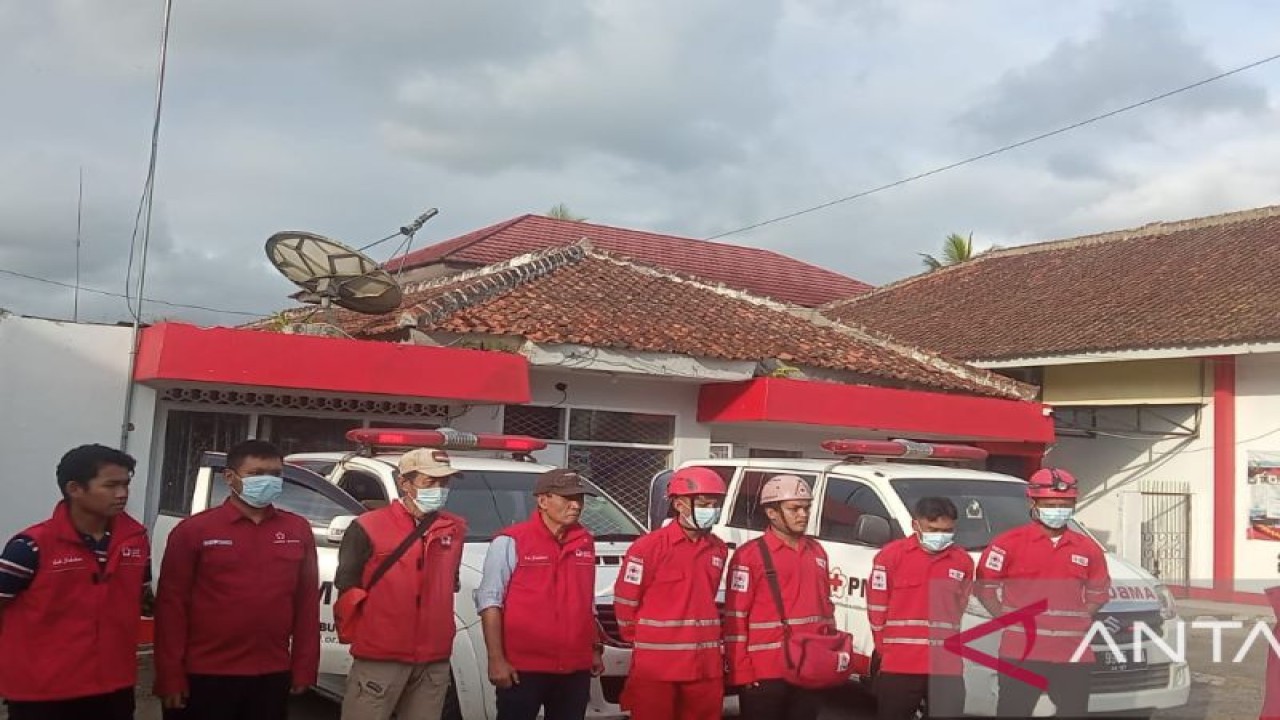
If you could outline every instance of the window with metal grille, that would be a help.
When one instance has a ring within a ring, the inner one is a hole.
[[[553,407],[521,406],[506,406],[504,410],[503,433],[510,435],[524,435],[547,440],[564,440],[564,409]]]
[[[249,421],[248,415],[208,412],[172,410],[167,416],[162,464],[159,509],[162,513],[185,516],[190,513],[193,492],[202,454],[208,450],[223,451],[247,437]],[[221,478],[215,478],[215,484],[221,483]]]
[[[654,475],[670,467],[675,435],[675,416],[658,414],[573,408],[522,406],[506,406],[504,410],[503,432],[507,434],[523,434],[550,441],[565,448],[565,464],[590,478],[619,503],[637,517],[646,517],[650,484]]]
[[[653,476],[669,467],[670,459],[670,450],[662,450],[620,447],[571,445],[568,451],[568,466],[590,478],[636,517],[644,517],[647,509],[650,482]]]
[[[673,443],[675,430],[675,416],[668,415],[592,410],[570,409],[569,441],[614,442],[644,444],[669,445]]]

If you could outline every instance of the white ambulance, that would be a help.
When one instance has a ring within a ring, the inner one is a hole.
[[[284,492],[275,505],[310,519],[317,542],[321,583],[321,664],[317,691],[336,699],[342,696],[351,659],[347,646],[338,642],[331,609],[337,594],[332,583],[337,564],[337,550],[347,526],[361,513],[385,505],[398,497],[394,477],[399,455],[408,447],[435,447],[449,451],[451,463],[460,473],[452,482],[446,509],[467,519],[469,528],[460,574],[461,590],[455,597],[456,633],[451,661],[454,685],[443,716],[447,720],[496,718],[495,694],[487,678],[487,657],[481,628],[473,600],[490,539],[502,528],[529,518],[535,508],[531,490],[538,474],[552,468],[529,460],[529,453],[546,446],[539,440],[517,436],[479,435],[448,430],[387,429],[357,429],[347,435],[362,446],[358,452],[302,453],[286,457]],[[602,624],[614,629],[612,589],[621,560],[631,542],[644,532],[638,521],[603,492],[599,497],[588,497],[580,521],[595,534],[597,561],[597,607]],[[617,705],[630,660],[629,651],[613,640],[605,645],[605,674],[593,682],[587,717],[603,720],[628,717]],[[227,495],[223,453],[204,453],[191,505],[193,514],[222,503]],[[162,515],[157,519],[153,537],[156,576],[168,534],[182,517]]]
[[[998,473],[918,462],[948,460],[975,465],[987,456],[983,450],[966,446],[859,440],[822,443],[833,456],[826,459],[737,459],[689,461],[679,467],[703,466],[718,472],[729,486],[726,507],[714,532],[734,548],[760,535],[767,523],[756,504],[762,484],[769,478],[782,473],[800,476],[812,485],[815,499],[807,531],[821,542],[830,557],[830,586],[839,628],[854,634],[856,649],[868,667],[874,651],[866,614],[866,593],[873,557],[883,544],[911,533],[911,509],[922,496],[941,496],[953,499],[959,511],[955,541],[977,558],[993,537],[1030,520],[1024,480]],[[1121,712],[1140,715],[1188,703],[1191,674],[1186,664],[1173,662],[1151,642],[1144,644],[1145,662],[1114,656],[1101,642],[1094,648],[1098,659],[1092,671],[1091,712]],[[1127,651],[1132,645],[1133,623],[1141,621],[1163,633],[1167,644],[1174,645],[1172,625],[1177,613],[1171,593],[1148,573],[1108,552],[1108,566],[1113,582],[1112,599],[1097,616],[1112,632],[1113,639]],[[994,717],[998,681],[993,671],[966,660],[966,714]],[[665,516],[667,471],[655,477],[651,491],[650,527],[660,526]],[[962,625],[966,629],[987,621],[991,616],[974,600]],[[975,648],[995,656],[999,632],[970,643]],[[1035,710],[1036,716],[1051,715],[1053,705],[1045,696]],[[1087,535],[1086,529],[1073,522],[1072,528]]]

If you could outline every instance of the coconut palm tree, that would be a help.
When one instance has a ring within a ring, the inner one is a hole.
[[[587,220],[587,217],[576,216],[565,203],[561,202],[552,207],[546,212],[546,216],[553,219],[564,220],[574,222],[583,222]]]
[[[928,253],[920,253],[926,267],[930,270],[935,270],[969,260],[974,256],[973,249],[972,232],[966,237],[956,233],[952,233],[947,236],[943,246],[942,259],[939,259]]]

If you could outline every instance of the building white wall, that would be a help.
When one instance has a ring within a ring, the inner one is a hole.
[[[1236,550],[1235,576],[1237,580],[1237,590],[1255,592],[1276,584],[1276,578],[1280,571],[1280,542],[1246,539],[1248,513],[1251,500],[1247,481],[1249,451],[1280,453],[1280,354],[1241,355],[1237,360],[1236,439],[1236,499],[1233,520]]]
[[[60,457],[68,450],[80,444],[95,443],[119,447],[125,393],[131,328],[68,323],[0,314],[0,406],[5,411],[4,432],[0,432],[0,456],[5,459],[3,501],[0,505],[0,537],[6,538],[30,524],[47,517],[58,498],[55,470]],[[154,393],[144,387],[135,399],[135,427],[129,450],[139,461],[129,503],[130,514],[143,518],[154,402]]]
[[[1069,470],[1078,478],[1084,492],[1078,511],[1080,521],[1097,534],[1104,544],[1135,565],[1141,565],[1141,524],[1143,520],[1142,490],[1156,485],[1185,484],[1191,492],[1191,525],[1187,545],[1190,551],[1190,576],[1195,586],[1208,586],[1212,576],[1213,479],[1213,415],[1211,401],[1204,408],[1198,433],[1194,437],[1148,438],[1137,436],[1060,437],[1045,459],[1045,465]],[[1101,423],[1113,427],[1134,416],[1130,410],[1104,410],[1099,417]],[[1193,418],[1187,413],[1174,419],[1190,424]],[[1172,406],[1165,414],[1172,414]]]

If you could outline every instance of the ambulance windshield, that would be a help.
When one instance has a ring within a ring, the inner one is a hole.
[[[960,513],[956,525],[955,543],[971,551],[984,550],[995,536],[1030,521],[1029,507],[1023,483],[975,480],[936,479],[898,479],[890,482],[910,512],[920,498],[931,496],[951,498]],[[1082,531],[1073,521],[1072,529]]]
[[[537,480],[537,472],[484,471],[467,470],[460,473],[451,483],[446,509],[464,517],[468,524],[467,540],[471,542],[487,542],[503,528],[529,518],[536,507],[536,500],[530,493]],[[587,496],[580,522],[600,541],[624,541],[637,539],[644,531],[611,499],[603,495],[599,497]]]

